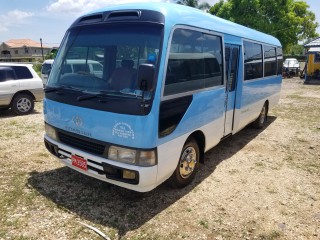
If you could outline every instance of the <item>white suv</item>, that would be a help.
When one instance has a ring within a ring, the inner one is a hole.
[[[42,101],[44,94],[42,80],[33,69],[31,64],[0,63],[0,110],[11,108],[16,114],[20,115],[24,115],[30,113],[34,108],[34,101]]]

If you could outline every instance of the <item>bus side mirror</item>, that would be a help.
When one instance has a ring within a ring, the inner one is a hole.
[[[140,90],[147,91],[151,90],[153,87],[153,82],[155,74],[155,66],[152,64],[140,64],[138,70],[138,85],[140,89]]]

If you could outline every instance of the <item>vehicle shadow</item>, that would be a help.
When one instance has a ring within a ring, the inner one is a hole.
[[[12,118],[16,117],[25,116],[23,115],[18,115],[14,113],[11,109],[3,110],[5,109],[0,109],[0,119]],[[40,111],[34,110],[27,115],[33,115],[42,114],[42,112]]]
[[[239,151],[265,129],[260,130],[254,129],[249,126],[233,136],[223,141],[205,154],[205,164],[201,164],[199,171],[192,184],[182,189],[172,189],[165,183],[159,186],[151,192],[141,194],[112,185],[81,174],[66,167],[44,172],[31,172],[28,181],[28,186],[36,189],[39,193],[52,201],[62,208],[82,218],[95,224],[100,224],[112,228],[118,229],[118,234],[120,238],[128,232],[138,228],[190,192],[196,187],[205,179],[212,174],[220,163],[230,158]],[[271,115],[268,119],[266,128],[277,119]]]
[[[310,80],[304,81],[304,85],[320,85],[320,79],[312,79]]]

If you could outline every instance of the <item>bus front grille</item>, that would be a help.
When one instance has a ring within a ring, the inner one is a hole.
[[[102,144],[88,140],[81,139],[81,138],[70,135],[59,131],[58,134],[59,139],[61,142],[78,149],[98,155],[102,156],[104,152],[106,146]]]

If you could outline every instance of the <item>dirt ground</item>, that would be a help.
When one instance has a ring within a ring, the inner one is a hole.
[[[165,183],[147,194],[137,195],[132,192],[82,175],[65,167],[47,152],[43,143],[43,123],[42,106],[39,102],[33,114],[26,116],[14,116],[10,111],[0,112],[0,239],[103,239],[98,234],[83,224],[84,223],[98,229],[112,239],[320,239],[320,84],[315,82],[307,85],[297,78],[283,80],[280,104],[270,111],[267,127],[259,131],[249,127],[222,142],[205,155],[206,163],[202,164],[193,184],[183,189],[172,189]]]

